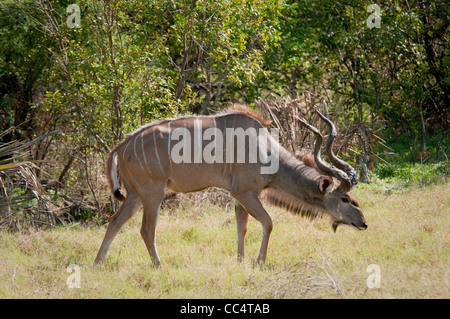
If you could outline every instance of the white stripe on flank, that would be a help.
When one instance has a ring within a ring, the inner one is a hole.
[[[146,130],[142,131],[140,135],[141,141],[141,145],[143,157],[145,165],[147,169],[147,171],[150,177],[151,176],[152,176],[150,168],[147,161],[144,148],[143,137],[143,132]]]
[[[159,166],[161,170],[164,176],[164,173],[160,160],[158,153],[158,151],[156,143],[156,132],[154,132],[153,135],[154,146],[155,150],[155,154],[157,158]]]
[[[138,155],[137,156],[136,146],[137,136],[135,136],[134,139],[134,152],[135,156],[137,159],[139,163],[142,170],[145,171],[145,170]]]
[[[131,141],[131,137],[126,145],[124,150],[122,154],[124,164],[125,167],[132,177],[134,177],[133,173],[128,169],[128,165],[126,165],[125,154],[128,147]]]
[[[125,147],[125,148],[122,154],[123,155],[123,159],[124,163],[126,163],[125,158],[125,154],[130,142],[131,142],[131,138],[130,138],[126,146]]]

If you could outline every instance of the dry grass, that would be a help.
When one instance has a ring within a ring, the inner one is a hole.
[[[322,261],[319,263],[311,257],[307,261],[298,262],[284,269],[266,282],[259,285],[262,292],[259,297],[282,299],[287,298],[299,298],[304,299],[311,296],[316,297],[336,297],[345,298],[345,294],[339,284],[335,272],[328,262],[326,257],[322,255]]]
[[[356,193],[369,223],[368,231],[360,232],[343,227],[334,234],[328,221],[323,219],[312,222],[273,208],[269,208],[274,224],[266,266],[260,267],[254,264],[261,240],[261,228],[253,219],[250,223],[246,244],[247,257],[243,264],[236,263],[236,234],[233,210],[208,204],[189,204],[181,209],[163,210],[159,221],[157,243],[164,269],[153,268],[144,244],[139,235],[140,218],[135,218],[126,225],[111,246],[107,260],[102,267],[91,267],[105,231],[105,226],[88,228],[77,225],[45,231],[31,231],[19,233],[0,232],[0,298],[7,298],[192,298],[449,298],[449,220],[450,195],[448,184],[414,190],[404,194],[387,195],[373,191],[369,186],[358,185]],[[69,289],[66,283],[69,274],[65,269],[72,264],[80,265],[81,288]],[[369,289],[367,285],[367,268],[371,263],[380,266],[380,288]]]

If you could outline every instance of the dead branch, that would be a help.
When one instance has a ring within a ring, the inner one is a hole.
[[[259,99],[256,103],[257,106],[266,117],[272,120],[272,127],[279,129],[280,143],[294,154],[301,149],[314,150],[314,138],[312,134],[297,123],[297,118],[303,118],[316,127],[322,132],[327,132],[328,128],[319,119],[315,111],[317,110],[332,120],[339,129],[339,134],[335,141],[335,154],[341,157],[346,161],[352,164],[360,169],[360,181],[365,182],[369,181],[368,177],[369,171],[378,160],[382,160],[375,146],[379,145],[383,148],[387,148],[384,140],[377,135],[377,131],[370,127],[364,122],[356,123],[346,120],[348,117],[343,107],[347,100],[338,96],[328,107],[324,98],[318,98],[313,92],[305,91],[303,100],[298,97],[294,99],[289,96],[278,98]]]

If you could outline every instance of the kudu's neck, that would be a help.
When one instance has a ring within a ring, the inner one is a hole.
[[[321,175],[321,174],[301,161],[296,158],[286,150],[280,152],[279,170],[275,175],[270,187],[296,197],[301,198],[308,202],[314,197],[321,194],[318,187],[318,181]]]

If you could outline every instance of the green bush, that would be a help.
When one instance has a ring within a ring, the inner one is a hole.
[[[405,162],[401,163],[383,164],[378,165],[374,172],[375,172],[377,178],[383,180],[394,188],[396,187],[415,186],[424,186],[432,184],[438,184],[447,182],[449,177],[450,167],[448,162],[442,161],[444,162],[422,164],[418,163],[409,163]]]

